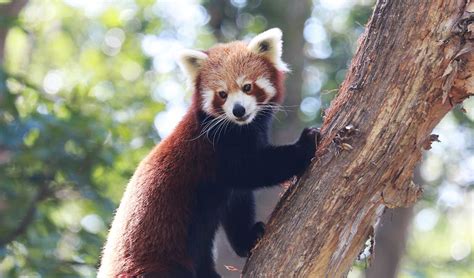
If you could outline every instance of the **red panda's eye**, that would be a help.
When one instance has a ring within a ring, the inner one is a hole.
[[[251,85],[252,84],[245,84],[242,88],[243,92],[247,93],[250,92],[251,88],[252,88]]]
[[[227,93],[224,91],[219,91],[218,93],[221,98],[226,99],[227,97]]]

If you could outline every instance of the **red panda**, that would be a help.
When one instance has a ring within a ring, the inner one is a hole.
[[[220,277],[215,270],[212,255],[212,247],[216,229],[222,225],[233,248],[239,256],[247,256],[257,240],[262,236],[264,229],[263,223],[255,221],[253,190],[278,184],[303,171],[310,162],[315,153],[318,132],[315,128],[305,129],[296,143],[284,146],[272,146],[269,142],[269,128],[275,107],[283,101],[284,74],[288,69],[281,59],[282,49],[282,32],[275,28],[259,34],[247,44],[239,41],[216,45],[206,51],[187,50],[181,55],[180,64],[194,90],[191,107],[171,135],[158,144],[140,164],[130,181],[115,215],[102,256],[98,277]]]

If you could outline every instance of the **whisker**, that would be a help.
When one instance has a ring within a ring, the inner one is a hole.
[[[203,136],[205,134],[209,132],[213,125],[217,122],[222,118],[226,116],[224,115],[220,115],[216,117],[209,121],[207,120],[213,116],[208,115],[203,121],[203,122],[200,134],[196,137],[192,139],[188,140],[191,141],[196,140]]]
[[[216,141],[219,142],[221,135],[223,132],[227,123],[227,119],[224,119],[224,120],[220,125],[217,135],[217,137]]]
[[[259,112],[264,115],[266,115],[270,116],[280,122],[282,121],[277,117],[278,116],[274,113],[269,111],[264,110],[260,110]]]
[[[281,105],[276,103],[257,103],[259,106],[267,110],[272,110],[273,112],[277,112],[281,111],[285,113],[285,114],[289,114],[286,112],[291,111],[293,110],[291,109],[289,109],[284,106]],[[288,107],[290,107],[289,105]]]
[[[207,135],[207,137],[211,142],[214,147],[215,140],[217,133],[219,131],[222,122],[226,121],[226,118],[224,114],[223,117],[220,118],[219,121],[218,121],[210,127],[206,133]],[[209,138],[209,133],[214,127],[218,127],[217,128],[211,136],[213,138]]]

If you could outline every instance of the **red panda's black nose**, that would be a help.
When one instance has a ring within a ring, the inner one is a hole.
[[[242,104],[236,103],[234,106],[232,111],[235,117],[240,118],[244,116],[246,111],[245,112],[245,108],[241,105]]]

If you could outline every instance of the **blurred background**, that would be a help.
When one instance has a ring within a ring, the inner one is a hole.
[[[303,126],[321,125],[322,111],[328,107],[345,75],[346,69],[374,6],[374,0],[301,0],[297,1],[269,0],[24,0],[0,0],[0,277],[94,277],[101,249],[109,226],[126,184],[138,163],[156,143],[169,134],[185,112],[191,96],[175,63],[176,51],[182,48],[206,49],[216,43],[249,38],[271,27],[280,27],[284,33],[284,59],[293,69],[287,80],[286,113],[280,113],[274,127],[274,143],[286,143],[296,139]],[[388,210],[381,221],[377,236],[375,259],[355,262],[350,277],[474,277],[474,128],[474,99],[469,99],[444,119],[435,130],[442,142],[434,144],[417,171],[415,181],[425,186],[424,198],[413,208]],[[218,271],[225,277],[238,277],[244,261],[232,253],[223,234],[216,239]],[[258,192],[259,218],[265,221],[284,189],[278,188]]]

